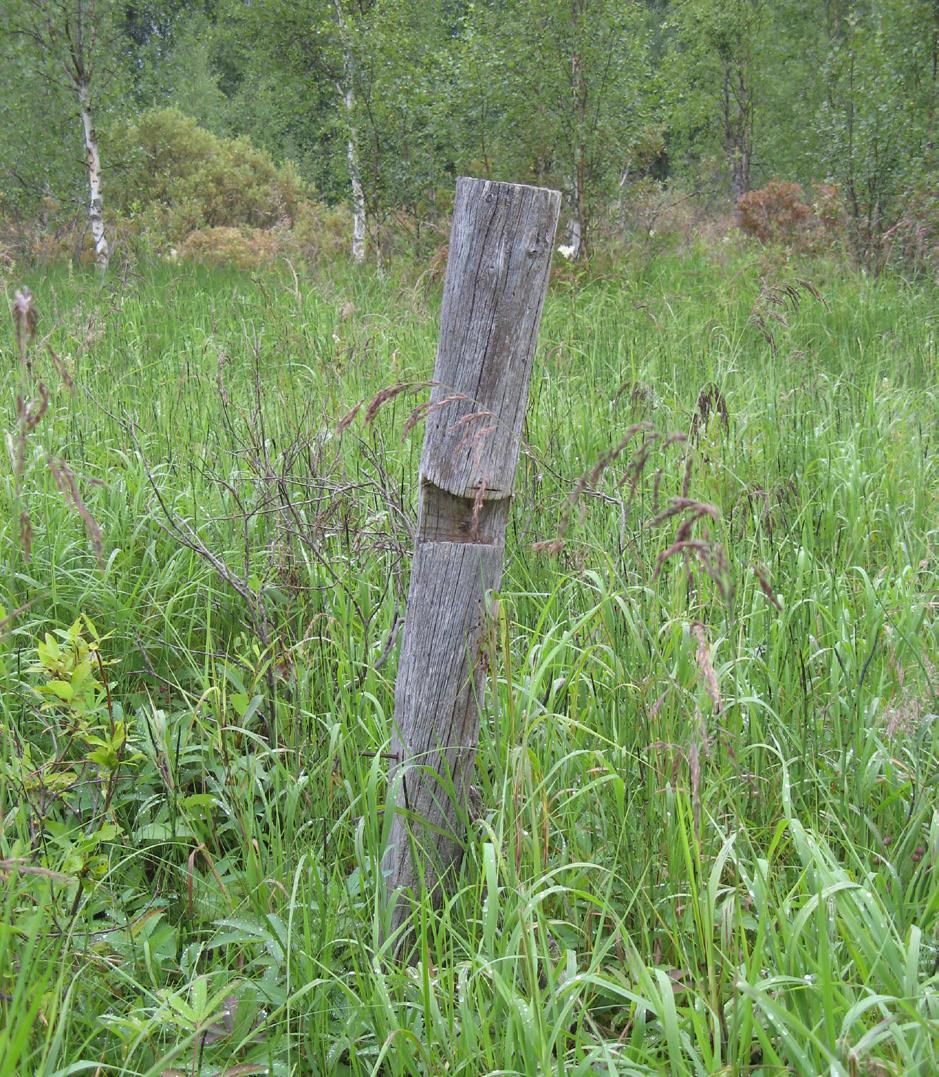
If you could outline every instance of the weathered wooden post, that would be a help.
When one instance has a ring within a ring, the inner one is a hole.
[[[560,201],[559,193],[550,189],[461,178],[457,184],[433,386],[429,401],[420,471],[420,510],[404,635],[395,690],[395,714],[387,808],[395,813],[383,865],[392,902],[392,929],[399,927],[407,913],[407,892],[418,893],[422,882],[437,895],[447,872],[459,866],[465,834],[466,806],[479,732],[477,701],[484,674],[480,659],[485,634],[484,595],[500,583],[506,529],[537,334],[546,290]]]

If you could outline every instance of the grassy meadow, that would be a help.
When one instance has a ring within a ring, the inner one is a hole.
[[[732,244],[617,265],[584,278],[559,270],[545,306],[500,594],[493,601],[475,807],[461,875],[440,911],[415,903],[412,963],[396,963],[384,934],[380,862],[396,651],[407,586],[422,425],[408,423],[434,367],[440,284],[428,274],[323,268],[308,276],[161,265],[96,276],[43,268],[6,280],[6,307],[27,283],[41,317],[23,368],[10,321],[0,344],[5,453],[0,470],[0,1075],[499,1074],[924,1074],[939,1070],[939,811],[937,807],[937,358],[939,289],[887,275],[873,279],[823,261],[793,264]],[[407,386],[371,408],[382,388]]]

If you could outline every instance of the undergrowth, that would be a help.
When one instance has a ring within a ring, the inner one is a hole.
[[[936,809],[936,288],[887,276],[872,280],[820,263],[770,269],[749,252],[658,258],[634,280],[625,266],[601,278],[555,282],[545,307],[501,592],[494,601],[477,783],[480,794],[459,879],[440,911],[419,900],[413,910],[415,961],[398,964],[386,938],[379,863],[396,652],[414,520],[421,392],[434,367],[437,285],[326,266],[313,279],[164,266],[99,281],[59,271],[31,274],[0,354],[8,447],[0,475],[3,570],[0,592],[0,1074],[827,1073],[844,1075],[936,1072],[939,813]]]

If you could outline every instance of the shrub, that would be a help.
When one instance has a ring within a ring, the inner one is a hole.
[[[179,244],[193,231],[217,228],[268,228],[282,224],[291,225],[308,194],[296,170],[290,164],[278,168],[267,154],[243,138],[223,139],[199,127],[195,120],[173,108],[149,111],[117,135],[111,156],[126,163],[113,184],[112,205],[125,215],[138,217],[141,232],[154,234],[163,245]]]
[[[280,236],[276,230],[245,227],[218,226],[192,230],[179,249],[179,258],[211,265],[226,265],[245,270],[255,269],[273,262],[281,251]]]
[[[284,249],[290,256],[298,256],[311,265],[325,258],[334,257],[348,252],[351,232],[351,214],[346,206],[329,207],[320,202],[304,201],[299,205],[292,229],[287,237]]]
[[[813,188],[813,209],[820,229],[826,239],[832,241],[843,239],[846,231],[846,217],[843,193],[840,185],[831,183],[818,183]]]
[[[858,262],[877,272],[889,264],[903,271],[939,273],[939,182],[929,174],[905,191],[891,223],[878,231],[871,228],[865,205],[860,205],[854,215],[850,213],[841,186],[824,182],[813,187],[813,206],[819,238],[830,245],[842,244]]]
[[[3,213],[3,200],[0,192],[0,259],[9,265],[20,259],[34,259],[38,261],[53,261],[65,257],[73,257],[82,253],[84,233],[87,229],[87,219],[83,211],[65,205],[48,195],[39,200],[34,216],[26,216],[17,211]]]
[[[811,210],[804,200],[801,187],[796,183],[781,181],[772,181],[766,187],[748,192],[739,199],[737,205],[739,226],[747,234],[753,236],[764,243],[775,242],[802,249],[810,246],[815,232],[815,221]]]

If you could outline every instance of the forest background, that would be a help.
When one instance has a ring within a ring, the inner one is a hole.
[[[563,246],[572,259],[637,241],[647,247],[719,222],[801,247],[835,244],[867,269],[934,267],[939,231],[936,124],[939,5],[932,0],[262,0],[3,0],[2,64],[6,84],[0,105],[0,210],[7,255],[108,257],[112,249],[254,263],[291,252],[314,261],[333,247],[383,262],[400,253],[428,257],[444,239],[455,176],[465,174],[553,186],[564,191]]]

